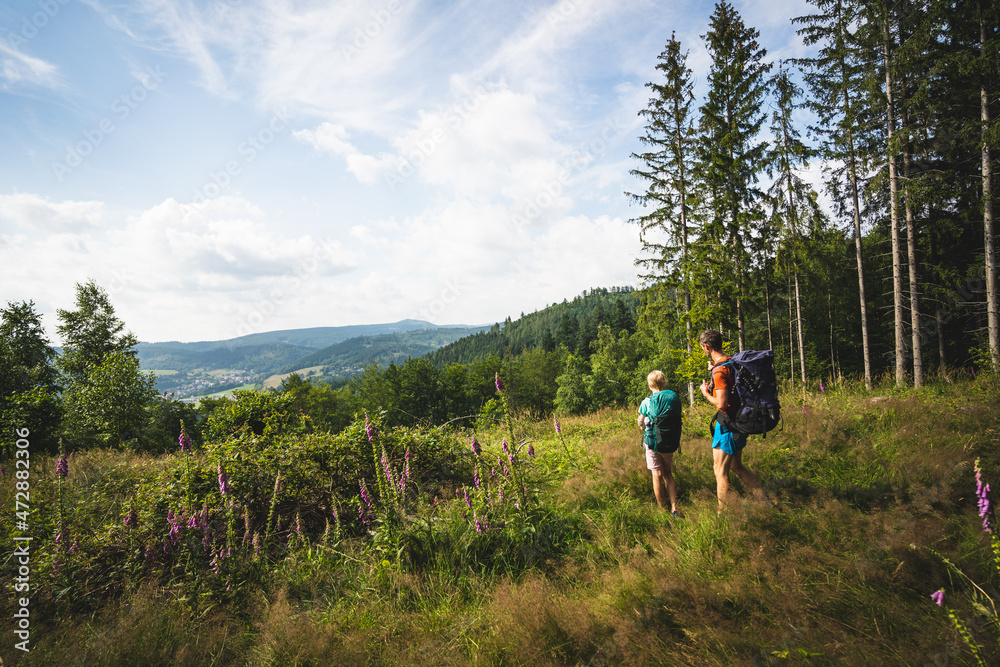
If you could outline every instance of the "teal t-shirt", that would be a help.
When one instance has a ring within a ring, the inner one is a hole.
[[[677,394],[670,390],[661,390],[644,399],[639,408],[639,413],[653,421],[660,416],[659,442],[655,425],[646,428],[644,432],[643,443],[645,447],[661,453],[668,453],[676,451],[679,446],[681,430],[681,418],[682,412],[680,400]]]

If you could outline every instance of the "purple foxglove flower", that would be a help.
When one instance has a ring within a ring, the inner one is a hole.
[[[261,551],[261,541],[259,533],[254,533],[252,542],[255,554],[256,555],[260,555]]]
[[[364,480],[361,480],[359,484],[360,488],[360,492],[363,500],[365,504],[371,511],[373,508],[373,504],[371,499],[368,493]]]
[[[373,422],[371,422],[366,412],[365,419],[365,431],[370,443],[373,443],[375,438],[377,437],[377,433],[376,428]]]
[[[477,532],[481,534],[483,531],[483,529],[478,517],[475,517],[475,524]]]
[[[186,432],[183,422],[181,422],[181,429],[180,434],[178,439],[180,448],[182,452],[187,452],[191,450],[192,446],[192,442],[190,438]]]
[[[474,485],[476,489],[480,488],[481,483],[479,475],[479,472],[478,467],[474,472]]]
[[[68,473],[68,464],[66,456],[62,453],[57,459],[56,473],[57,477],[63,478],[67,477]]]
[[[366,527],[370,528],[370,522],[366,515],[364,511],[364,506],[360,504],[358,510],[360,520],[364,523]]]
[[[510,455],[510,450],[507,442],[504,438],[504,440],[502,440],[502,449],[504,453]]]
[[[470,509],[472,508],[472,504],[467,492],[467,491],[463,486],[463,494],[465,502]]]
[[[471,444],[474,454],[479,455],[481,454],[481,446],[478,442],[474,435],[472,438],[472,444]]]
[[[562,434],[561,433],[561,427],[557,419],[555,417],[554,419],[554,427],[557,434],[558,435]]]
[[[804,417],[806,413],[806,409],[804,403],[802,406],[802,414]]]
[[[218,464],[218,480],[220,492],[223,496],[229,495],[230,491],[229,477],[223,468],[220,461]]]
[[[495,373],[495,382],[496,388],[498,393],[502,393],[505,389],[505,386],[498,373]]]
[[[820,383],[820,388],[823,393],[825,393],[826,390],[822,380],[821,378]]]
[[[535,451],[533,445],[534,444],[529,444],[528,450],[528,454],[531,458],[535,456]]]
[[[124,525],[130,528],[137,524],[138,519],[137,514],[132,507],[129,512],[126,516],[124,520]]]
[[[301,535],[304,530],[301,520],[300,514],[297,511],[296,518],[296,532]]]
[[[943,589],[941,589],[931,594],[930,598],[939,606],[943,606],[944,593]]]

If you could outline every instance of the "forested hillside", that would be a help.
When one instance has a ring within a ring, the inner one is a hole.
[[[326,381],[350,377],[361,371],[365,366],[374,362],[380,363],[403,362],[409,357],[418,357],[430,354],[451,342],[469,336],[474,329],[470,327],[455,328],[449,327],[439,327],[401,333],[384,334],[369,336],[359,336],[340,342],[297,359],[279,372],[286,373],[307,367],[322,366],[320,374]]]
[[[443,366],[452,363],[466,363],[493,355],[517,355],[526,350],[538,348],[548,351],[560,348],[589,357],[591,353],[591,344],[597,339],[599,326],[606,325],[616,332],[623,331],[634,332],[639,296],[630,286],[592,289],[575,298],[527,315],[523,314],[515,321],[508,317],[503,324],[496,323],[488,330],[462,338],[426,356],[436,365]]]

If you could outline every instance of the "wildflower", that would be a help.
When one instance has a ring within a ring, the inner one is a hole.
[[[374,439],[377,437],[377,433],[376,428],[373,422],[371,422],[366,412],[365,419],[365,431],[370,443],[374,443]]]
[[[370,528],[370,522],[366,515],[364,509],[364,505],[359,504],[358,511],[359,517],[366,527]]]
[[[557,419],[554,416],[554,427],[557,434],[557,435],[561,435],[561,427]]]
[[[464,486],[463,489],[463,494],[465,502],[470,509],[472,508],[472,504],[467,492],[467,488],[466,490]]]
[[[56,473],[57,477],[63,478],[67,477],[68,473],[68,464],[66,456],[61,453],[57,460]]]
[[[975,465],[976,477],[976,494],[978,499],[979,515],[983,520],[983,528],[984,532],[991,532],[989,521],[990,516],[992,513],[992,503],[989,497],[991,489],[990,484],[982,484],[982,472],[979,466],[979,462],[977,458]]]
[[[373,504],[371,499],[368,493],[364,480],[361,480],[359,484],[362,498],[369,509],[373,509]]]
[[[495,373],[495,382],[496,388],[498,393],[502,393],[505,389],[505,386],[503,382],[500,378],[498,373]]]
[[[476,489],[480,488],[481,484],[478,466],[474,472],[474,485]]]
[[[130,528],[137,524],[138,519],[137,514],[134,508],[131,508],[129,512],[126,516],[124,520],[124,525]]]
[[[504,438],[504,440],[502,440],[502,449],[505,454],[510,455],[510,450],[507,442]]]
[[[935,603],[939,606],[943,606],[944,593],[943,588],[935,592],[930,596]]]
[[[179,445],[182,452],[187,452],[191,450],[192,446],[192,442],[190,438],[186,432],[183,422],[181,422],[181,428],[179,438]]]
[[[472,444],[471,444],[474,454],[480,455],[482,450],[480,445],[474,435],[472,438]]]
[[[243,515],[245,532],[245,537],[249,538],[251,530],[251,522],[249,512],[249,507],[245,507]]]
[[[821,378],[820,383],[820,388],[823,393],[825,393],[826,389],[822,380]]]
[[[534,444],[529,444],[528,451],[529,458],[530,457],[534,457],[535,455],[535,451],[533,445]]]
[[[483,529],[478,517],[474,517],[475,519],[475,524],[477,532],[481,534],[483,531]]]
[[[300,513],[296,512],[296,532],[300,535],[305,531],[302,524],[301,519]]]
[[[255,532],[253,538],[252,543],[254,550],[255,555],[260,555],[261,549],[261,542],[259,533]]]
[[[804,403],[802,406],[802,415],[805,416],[806,414],[806,409]]]
[[[229,495],[230,491],[229,477],[223,468],[220,461],[218,464],[218,480],[220,492],[223,496]]]

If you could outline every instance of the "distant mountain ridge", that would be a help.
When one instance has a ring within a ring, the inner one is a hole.
[[[154,342],[140,342],[138,348],[163,346],[173,349],[179,349],[203,351],[226,347],[230,348],[257,345],[287,344],[319,350],[354,337],[386,334],[428,329],[449,328],[471,329],[484,328],[471,325],[438,325],[422,320],[406,319],[394,323],[357,325],[350,325],[335,327],[315,327],[255,333],[235,338],[215,341],[182,342],[176,341]]]
[[[257,333],[221,341],[139,343],[136,347],[141,367],[148,371],[157,371],[157,389],[164,393],[172,393],[181,398],[257,384],[269,376],[307,368],[323,367],[318,375],[327,379],[348,377],[372,362],[404,361],[407,356],[421,356],[455,340],[486,329],[481,326],[441,326],[419,320],[407,319],[395,323],[297,329]]]

